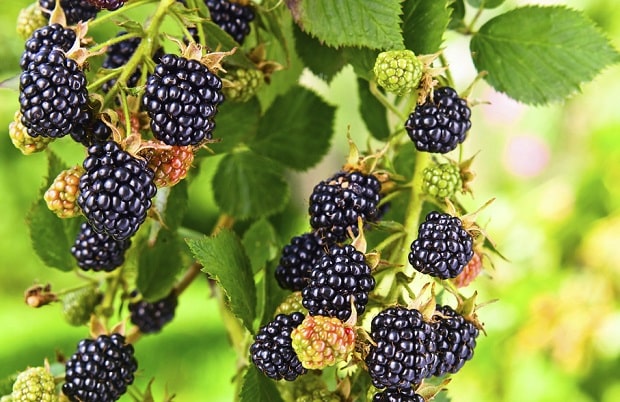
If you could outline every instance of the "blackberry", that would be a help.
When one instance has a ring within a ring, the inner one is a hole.
[[[101,119],[97,118],[96,119],[91,117],[87,126],[74,130],[70,133],[73,140],[87,147],[97,143],[106,142],[112,135],[112,131],[110,127],[104,123]]]
[[[48,52],[38,52],[27,69],[20,74],[19,94],[20,110],[22,114],[22,122],[30,136],[35,137],[39,136],[57,138],[64,136],[72,132],[80,132],[89,120],[89,114],[87,110],[88,94],[86,77],[74,60],[67,58],[61,49],[53,49]]]
[[[373,385],[378,388],[393,388],[404,389],[420,383],[423,379],[431,376],[437,364],[436,346],[435,341],[436,336],[431,325],[424,320],[422,314],[417,310],[398,306],[387,308],[372,319],[370,336],[374,341],[365,360]]]
[[[152,203],[151,198],[156,194],[156,187],[153,182],[154,173],[146,164],[144,160],[138,159],[120,148],[118,144],[112,141],[92,145],[88,150],[88,155],[83,164],[85,172],[80,178],[78,203],[93,229],[99,233],[103,233],[116,240],[121,241],[129,238],[137,231],[146,218],[147,212]]]
[[[375,394],[373,398],[372,402],[425,402],[425,399],[420,395],[415,393],[415,391],[411,388],[406,388],[402,389],[386,389],[385,391]]]
[[[131,240],[116,240],[104,233],[97,233],[87,221],[81,225],[81,229],[71,249],[71,253],[75,258],[79,267],[85,271],[89,270],[110,272],[124,263],[124,257],[125,251],[131,246]]]
[[[141,37],[133,37],[111,45],[107,48],[105,57],[102,64],[102,67],[108,69],[113,69],[125,66],[141,42]],[[141,76],[141,69],[137,68],[129,78],[125,84],[129,87],[136,87]],[[112,79],[102,84],[102,90],[107,93],[115,83],[117,79]],[[163,52],[162,48],[158,48],[152,59],[156,62],[159,62]],[[115,35],[118,37],[126,34],[128,32],[122,31]]]
[[[173,290],[164,298],[151,302],[144,300],[129,303],[128,308],[130,312],[130,321],[139,328],[141,332],[145,334],[158,332],[169,322],[174,318],[175,312],[178,302],[178,297]]]
[[[423,105],[417,105],[413,113],[411,113],[405,125],[408,135],[419,151],[444,154],[453,150],[465,140],[467,132],[471,126],[470,116],[471,112],[465,99],[460,98],[455,90],[450,87],[441,87],[434,91],[433,98],[428,100]]]
[[[168,145],[178,146],[197,145],[208,139],[212,139],[212,132],[215,126],[213,119],[217,111],[217,106],[225,99],[221,93],[222,81],[204,65],[196,60],[189,60],[183,57],[171,54],[167,54],[162,57],[153,74],[148,77],[142,103],[151,119],[150,126],[155,137]]]
[[[455,373],[462,368],[466,361],[470,360],[473,356],[479,331],[475,325],[456,312],[449,306],[437,306],[435,311],[439,313],[439,319],[433,325],[434,329],[437,334],[437,353],[439,363],[434,371],[433,375],[439,376],[449,373]]]
[[[302,291],[302,303],[308,310],[310,315],[315,316],[319,315],[338,318],[344,322],[351,316],[351,297],[358,314],[362,314],[368,301],[368,294],[375,288],[375,281],[363,254],[350,245],[333,245],[317,262],[312,270],[309,283]]]
[[[132,345],[125,343],[125,337],[117,333],[110,335],[100,335],[95,340],[89,339],[82,340],[78,343],[76,351],[66,363],[65,370],[65,382],[62,387],[62,391],[72,402],[110,402],[118,400],[127,390],[127,386],[134,382],[134,374],[137,369],[137,362],[134,356],[134,349]]]
[[[282,249],[280,260],[275,272],[275,276],[279,284],[283,289],[287,289],[295,291],[301,290],[307,285],[310,280],[311,272],[314,265],[317,261],[324,254],[323,241],[312,232],[309,232],[292,238],[289,244]]]
[[[95,7],[87,0],[60,0],[60,5],[65,14],[67,24],[72,25],[82,21],[87,21],[96,17],[99,10]],[[49,18],[51,14],[47,11],[51,11],[54,9],[56,0],[39,0],[39,4],[43,10],[44,15]]]
[[[315,186],[309,200],[310,223],[320,237],[324,238],[328,243],[341,242],[347,239],[349,228],[354,235],[358,235],[358,216],[365,222],[371,222],[376,221],[378,214],[377,206],[380,199],[381,182],[372,175],[367,175],[360,172],[339,172],[330,178],[321,182]]]
[[[453,278],[460,274],[465,266],[473,256],[473,238],[463,227],[460,219],[448,214],[433,211],[427,214],[425,221],[419,227],[418,238],[412,242],[410,247],[411,251],[408,256],[409,263],[419,272],[443,279]]]
[[[115,10],[119,8],[125,4],[127,0],[88,0],[89,3],[99,9],[106,9],[111,11]]]
[[[236,40],[239,44],[243,44],[245,37],[250,33],[250,27],[249,23],[253,20],[255,16],[253,10],[250,6],[244,6],[225,0],[205,0],[205,4],[209,10],[212,21]]]
[[[293,381],[300,375],[305,374],[307,371],[303,366],[292,347],[292,342],[291,335],[293,330],[303,322],[304,314],[296,312],[289,315],[281,314],[276,316],[273,321],[261,327],[254,339],[254,341],[250,348],[251,359],[258,369],[270,378],[277,380],[284,379],[288,381]]]
[[[36,55],[40,52],[46,53],[55,48],[58,48],[66,52],[71,49],[76,40],[76,33],[72,29],[64,27],[56,23],[51,25],[47,25],[35,30],[25,43],[25,48],[20,60],[20,66],[22,71],[27,70],[29,65],[33,63]]]

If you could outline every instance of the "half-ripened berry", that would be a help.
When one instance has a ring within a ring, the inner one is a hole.
[[[71,218],[79,215],[81,211],[77,202],[80,178],[84,170],[79,164],[74,167],[61,171],[44,194],[44,199],[49,209],[61,218]]]
[[[15,147],[21,151],[23,155],[28,155],[45,150],[50,142],[51,142],[55,139],[48,137],[33,137],[28,134],[26,128],[21,121],[22,114],[16,110],[13,121],[9,125],[9,134],[11,141]]]
[[[172,187],[186,177],[194,159],[194,151],[192,146],[181,146],[159,147],[149,148],[148,144],[163,145],[160,141],[145,142],[146,148],[139,153],[147,162],[148,167],[154,172],[153,182],[158,187]]]

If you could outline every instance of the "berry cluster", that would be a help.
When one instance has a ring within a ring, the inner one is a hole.
[[[387,393],[411,392],[412,387],[419,385],[424,379],[433,376],[441,376],[447,373],[456,373],[473,355],[479,331],[473,322],[469,321],[448,306],[437,306],[433,321],[427,322],[418,310],[399,306],[387,308],[372,319],[370,335],[373,341],[365,360],[373,385],[378,388],[387,390],[383,397],[387,397]]]

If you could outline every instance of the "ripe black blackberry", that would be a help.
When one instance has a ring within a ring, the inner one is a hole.
[[[178,298],[176,293],[172,290],[168,295],[161,299],[151,302],[144,300],[129,303],[128,308],[130,312],[130,321],[139,328],[141,332],[145,334],[158,332],[169,322],[174,318],[176,309],[178,302]]]
[[[288,381],[293,381],[300,375],[304,374],[308,371],[303,366],[292,347],[291,334],[294,328],[300,325],[305,317],[302,313],[296,312],[289,315],[283,314],[277,315],[274,320],[261,327],[254,339],[254,341],[250,348],[251,358],[256,367],[267,376],[275,380],[279,380],[284,379]]]
[[[439,363],[434,371],[433,375],[440,376],[449,373],[455,373],[462,368],[466,361],[470,360],[473,356],[479,331],[475,325],[456,312],[449,306],[437,306],[438,319],[433,325],[434,329],[437,334],[437,354]]]
[[[324,254],[323,242],[315,233],[311,232],[302,235],[293,237],[288,245],[282,249],[281,256],[279,263],[275,271],[275,276],[279,284],[283,289],[287,289],[295,291],[301,290],[309,283],[312,269],[317,260]]]
[[[409,117],[405,124],[406,131],[418,150],[433,153],[446,153],[453,150],[465,140],[467,132],[471,126],[471,111],[465,99],[459,97],[456,91],[449,87],[441,87],[434,91],[432,98],[421,105],[417,105],[414,111]]]
[[[104,233],[97,233],[87,221],[81,225],[81,229],[71,249],[71,253],[75,258],[79,267],[85,271],[89,270],[110,272],[124,263],[124,257],[126,250],[131,246],[131,240],[116,240]]]
[[[97,118],[96,119],[91,117],[87,126],[82,127],[78,127],[70,133],[72,138],[76,141],[88,147],[96,143],[101,143],[106,141],[112,136],[112,130],[101,119]]]
[[[144,160],[138,159],[121,149],[119,145],[112,141],[94,144],[88,150],[88,155],[82,164],[86,172],[80,178],[78,204],[94,230],[100,233],[104,233],[117,240],[124,240],[129,238],[135,233],[146,218],[147,212],[152,203],[151,198],[156,194],[156,187],[153,182],[154,172],[149,168]]]
[[[121,67],[125,65],[133,55],[135,51],[141,42],[141,37],[133,37],[111,45],[107,48],[105,57],[102,64],[102,67],[108,69],[113,69]],[[141,69],[137,68],[134,72],[128,79],[126,83],[127,87],[136,87],[141,76]],[[117,80],[113,79],[106,82],[102,85],[102,90],[107,93]],[[159,62],[163,52],[162,48],[158,48],[152,59],[157,63]],[[116,35],[117,37],[126,34],[126,31],[121,31]]]
[[[63,27],[58,23],[42,27],[34,31],[30,37],[25,43],[25,49],[21,56],[20,65],[22,71],[27,70],[29,65],[33,63],[36,55],[40,52],[48,53],[54,48],[58,48],[66,52],[72,47],[76,40],[76,33],[72,29]]]
[[[236,40],[241,45],[250,31],[250,27],[249,23],[253,20],[255,16],[252,7],[242,5],[225,0],[205,0],[205,4],[209,10],[212,21]]]
[[[95,7],[87,0],[60,0],[60,5],[65,14],[66,20],[68,25],[72,25],[82,21],[87,21],[96,17],[99,10]],[[44,10],[52,11],[54,9],[56,0],[39,0],[39,4],[43,10],[43,13],[46,17],[50,18],[50,13]]]
[[[368,301],[368,294],[375,288],[375,281],[363,254],[350,245],[333,245],[316,263],[312,269],[309,283],[302,291],[302,303],[312,316],[318,315],[338,318],[344,322],[351,316],[351,297],[358,314],[362,314]]]
[[[420,395],[415,393],[415,391],[411,388],[406,388],[402,389],[386,389],[385,391],[375,394],[373,398],[372,402],[425,402],[425,399]]]
[[[451,215],[435,211],[427,214],[425,221],[419,227],[418,238],[412,242],[408,259],[411,265],[419,272],[443,279],[453,278],[459,275],[469,261],[473,256],[473,237],[464,229],[460,219]]]
[[[110,11],[116,10],[125,4],[127,0],[87,0],[89,3],[99,9],[106,9]]]
[[[130,344],[126,344],[124,336],[117,333],[110,335],[100,335],[95,340],[89,339],[82,340],[78,343],[76,351],[66,363],[65,372],[65,382],[62,387],[62,392],[73,402],[110,402],[118,400],[127,390],[127,386],[134,382],[134,374],[137,369],[137,362],[134,356],[134,347]]]
[[[150,126],[156,138],[169,145],[178,146],[199,145],[204,141],[212,138],[212,132],[215,126],[214,119],[219,104],[224,100],[221,80],[204,65],[196,60],[189,60],[181,56],[167,54],[162,56],[153,74],[148,77],[143,98],[143,104],[151,120]]]
[[[320,237],[324,238],[327,243],[344,242],[348,237],[349,228],[355,236],[359,233],[357,220],[360,216],[364,222],[371,222],[376,221],[379,214],[377,207],[380,200],[381,183],[376,177],[359,172],[340,172],[328,179],[321,182],[315,186],[309,199],[309,204],[310,223]]]
[[[370,335],[375,344],[370,346],[370,350],[365,360],[373,385],[378,388],[393,388],[404,389],[420,383],[423,379],[431,376],[437,364],[435,334],[431,325],[424,320],[422,315],[418,310],[397,306],[388,308],[379,313],[372,321]]]
[[[61,137],[73,132],[80,132],[89,120],[90,116],[87,109],[88,95],[86,77],[75,61],[66,57],[63,51],[59,49],[53,49],[48,51],[41,51],[37,53],[28,68],[20,74],[19,96],[21,120],[29,135],[33,137],[39,136],[56,138]]]

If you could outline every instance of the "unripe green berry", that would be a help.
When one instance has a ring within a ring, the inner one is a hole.
[[[292,293],[286,297],[284,301],[277,307],[275,312],[274,317],[280,314],[284,314],[288,315],[296,312],[300,312],[307,316],[309,311],[305,308],[302,303],[302,298],[301,291],[297,291]]]
[[[342,398],[337,394],[333,392],[326,389],[313,390],[311,394],[304,395],[297,398],[294,402],[342,402]]]
[[[25,40],[29,38],[35,30],[44,26],[48,23],[48,19],[43,15],[39,6],[38,2],[34,2],[29,6],[21,10],[17,18],[16,31],[21,38]]]
[[[254,69],[235,69],[230,71],[223,77],[231,83],[231,85],[224,85],[223,92],[227,100],[230,100],[236,102],[246,102],[254,96],[261,85],[263,81],[263,74],[260,70]]]
[[[373,71],[378,85],[387,91],[400,95],[404,95],[411,92],[417,88],[420,82],[423,71],[423,63],[415,56],[414,52],[407,50],[392,50],[380,53],[376,59]]]
[[[428,195],[439,201],[442,201],[446,198],[450,198],[454,195],[456,191],[462,188],[462,180],[460,175],[460,171],[458,166],[452,163],[445,163],[426,167],[423,172],[423,178],[422,189],[423,193]]]
[[[33,367],[21,372],[13,385],[12,398],[14,402],[58,402],[58,397],[55,391],[55,384],[53,375],[44,367]]]
[[[90,287],[85,287],[66,294],[62,299],[63,305],[63,314],[65,319],[70,325],[77,326],[83,325],[89,322],[91,315],[96,307],[101,301],[102,296],[96,288]]]
[[[26,133],[26,128],[21,121],[21,113],[16,110],[13,121],[9,125],[9,136],[14,146],[21,151],[24,155],[28,155],[45,150],[50,142],[54,139],[50,137],[32,137]]]

